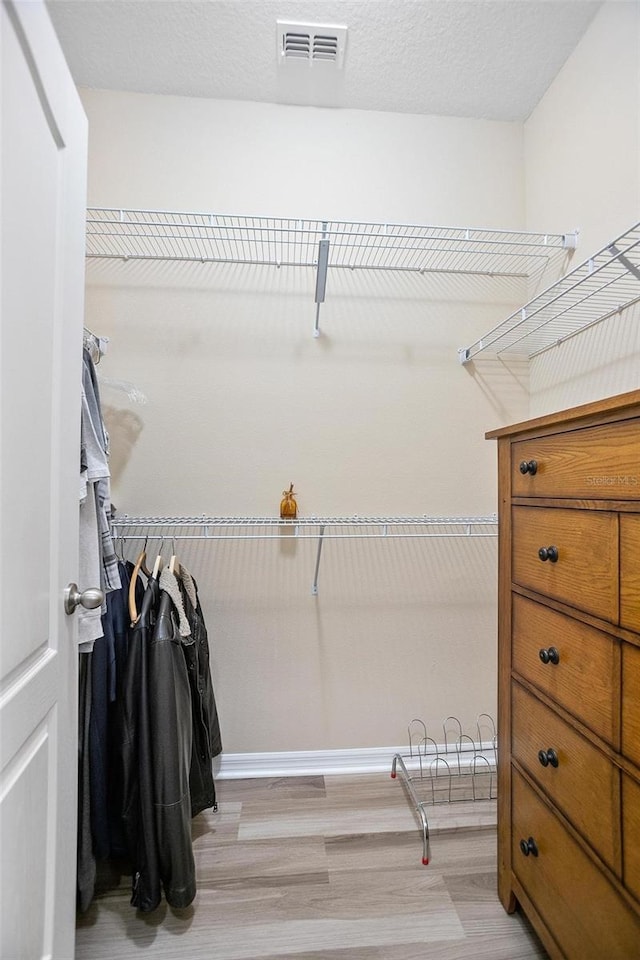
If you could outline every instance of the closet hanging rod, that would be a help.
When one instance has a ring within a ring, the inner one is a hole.
[[[282,260],[270,260],[227,258],[211,256],[173,256],[169,258],[165,255],[112,253],[114,254],[88,254],[87,259],[96,259],[130,261],[163,261],[169,259],[175,262],[232,264],[236,265],[269,266],[285,267],[290,266],[317,267],[317,260],[306,262]],[[522,271],[489,271],[485,269],[455,268],[443,268],[420,266],[400,266],[373,264],[331,263],[332,269],[380,271],[460,276],[480,277],[497,276],[507,279],[528,279],[529,273]]]
[[[333,254],[343,249],[351,249],[359,253],[371,252],[382,253],[388,251],[398,254],[410,253],[414,254],[423,252],[433,254],[475,254],[479,256],[488,251],[474,251],[464,247],[436,247],[432,245],[422,248],[414,245],[390,244],[342,244],[334,239],[331,248]],[[97,253],[87,252],[87,258],[161,258],[160,253],[149,253],[130,254],[118,252],[101,252]],[[272,264],[272,260],[251,258],[216,258],[212,256],[203,259],[216,260],[223,262],[240,263]],[[195,241],[199,238],[173,235],[169,237],[150,235],[146,237],[139,237],[135,239]],[[290,258],[290,260],[281,259],[281,265],[302,266],[316,266],[316,259],[303,260]],[[547,261],[548,257],[546,253],[533,252],[525,255],[528,260],[538,259]],[[519,250],[509,251],[501,250],[500,255],[505,258],[523,257]],[[283,239],[278,241],[278,246],[295,248],[298,244],[295,240]],[[332,266],[354,269],[360,265],[355,263],[335,261]],[[202,258],[194,253],[191,255],[177,256],[176,259],[192,259],[197,261]],[[210,236],[204,239],[210,242],[224,241],[229,238]],[[392,269],[410,269],[410,267],[399,266]],[[378,264],[369,264],[370,269],[375,269]],[[515,275],[529,276],[527,272]],[[103,236],[113,236],[111,233]],[[332,239],[329,234],[326,239]],[[167,259],[166,254],[162,258]]]

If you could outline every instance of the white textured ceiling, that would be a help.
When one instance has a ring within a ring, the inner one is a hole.
[[[585,31],[601,4],[590,0],[194,0],[49,0],[48,7],[76,83],[83,87],[214,98],[302,104],[503,120],[524,120],[531,113]],[[341,72],[326,64],[315,66],[289,62],[279,69],[276,47],[276,19],[348,26],[345,66]]]

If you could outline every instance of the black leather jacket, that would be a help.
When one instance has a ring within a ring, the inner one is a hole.
[[[191,691],[193,727],[193,742],[190,775],[191,809],[193,816],[205,809],[215,807],[216,802],[215,787],[212,771],[212,759],[222,751],[220,729],[211,676],[208,638],[204,618],[198,597],[196,582],[186,569],[182,568],[178,580],[185,615],[190,631],[192,643],[182,645],[187,666]]]
[[[159,598],[158,581],[150,578],[142,600],[139,618],[131,630],[122,691],[122,761],[123,799],[122,821],[126,844],[132,868],[132,891],[131,904],[144,912],[154,910],[161,901],[160,879],[158,868],[152,765],[152,755],[148,689],[148,654]]]
[[[189,777],[192,748],[192,719],[190,687],[175,608],[171,596],[161,589],[160,603],[149,651],[149,710],[152,735],[152,764],[159,874],[168,903],[174,908],[184,908],[192,902],[196,891],[195,871],[191,835],[191,807]],[[164,571],[159,581],[163,586]]]
[[[143,912],[153,911],[160,904],[162,887],[169,905],[178,908],[187,907],[196,895],[195,868],[192,849],[189,776],[192,742],[191,697],[176,608],[170,595],[160,588],[165,572],[159,581],[150,579],[143,598],[139,620],[132,629],[123,692],[123,741],[124,797],[123,821],[133,870],[133,889],[131,903]]]

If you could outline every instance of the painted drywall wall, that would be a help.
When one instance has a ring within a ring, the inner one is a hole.
[[[90,120],[89,202],[95,204],[268,216],[349,219],[521,228],[524,211],[522,187],[522,130],[521,125],[461,119],[170,97],[159,97],[84,90],[80,92]]]
[[[99,261],[88,267],[87,325],[112,340],[101,370],[105,377],[133,382],[149,399],[139,406],[108,385],[102,390],[111,438],[115,503],[120,511],[135,515],[276,516],[282,491],[294,482],[303,516],[479,516],[496,510],[495,448],[484,440],[485,429],[527,416],[527,367],[491,361],[480,372],[458,364],[457,348],[471,342],[523,300],[522,281],[348,272],[331,274],[321,315],[322,337],[313,339],[313,272],[287,268]],[[331,749],[401,744],[410,719],[421,716],[437,741],[444,717],[454,713],[472,730],[477,713],[495,710],[496,540],[460,539],[327,541],[323,548],[317,596],[310,595],[318,544],[313,540],[180,544],[180,556],[198,579],[211,638],[214,678],[227,752]],[[523,223],[522,129],[520,125],[84,91],[90,131],[89,205],[517,228]]]
[[[605,3],[542,101],[525,124],[526,209],[528,229],[566,230],[577,226],[580,230],[580,242],[575,264],[581,263],[640,220],[640,3],[617,1]],[[538,415],[640,387],[640,342],[638,338],[638,309],[637,305],[531,361],[531,414]]]

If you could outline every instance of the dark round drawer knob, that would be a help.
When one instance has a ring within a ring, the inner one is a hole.
[[[523,855],[526,856],[533,855],[531,856],[537,857],[539,852],[535,841],[531,836],[527,840],[521,839],[520,842],[520,849]]]
[[[545,751],[541,749],[538,753],[538,757],[540,764],[544,767],[550,766],[557,768],[559,764],[557,753],[553,748],[550,748]]]
[[[544,562],[548,560],[553,563],[557,562],[558,558],[558,551],[557,547],[553,546],[547,547],[541,547],[538,552],[539,559]]]
[[[560,657],[558,650],[554,647],[550,647],[548,648],[544,648],[539,651],[540,660],[545,664],[551,663],[555,665],[559,663]]]
[[[524,475],[528,475],[534,476],[537,472],[537,460],[531,460],[529,461],[524,461],[520,462],[519,466],[520,472]]]

